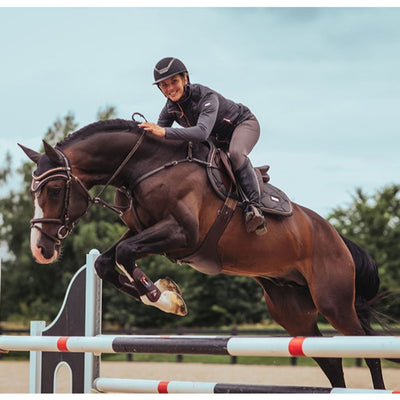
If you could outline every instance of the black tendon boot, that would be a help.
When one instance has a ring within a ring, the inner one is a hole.
[[[245,210],[245,223],[247,232],[254,232],[258,235],[264,235],[267,231],[265,220],[262,212],[260,209],[260,192],[258,180],[249,158],[248,157],[244,163],[235,173],[244,194],[247,198],[247,204]]]

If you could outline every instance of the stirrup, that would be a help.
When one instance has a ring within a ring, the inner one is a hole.
[[[268,231],[265,221],[255,230],[255,234],[258,236],[261,236],[267,233]]]
[[[251,204],[250,203],[247,207],[246,211],[245,220],[246,230],[249,234],[251,232],[255,232],[259,235],[266,233],[265,221],[264,217],[262,213],[255,205]],[[256,232],[258,231],[259,233]]]

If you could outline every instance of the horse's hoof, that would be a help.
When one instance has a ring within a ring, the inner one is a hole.
[[[187,315],[187,308],[185,302],[181,296],[181,295],[175,292],[174,292],[167,291],[163,293],[171,293],[170,297],[171,305],[171,311],[168,312],[181,316],[183,316]]]
[[[141,299],[144,304],[149,305],[156,307],[165,312],[175,314],[181,316],[185,316],[187,313],[187,308],[185,303],[183,299],[180,294],[170,291],[166,290],[161,293],[161,295],[157,301],[153,302],[148,299],[146,295],[141,296]]]
[[[161,292],[168,291],[174,292],[182,296],[182,291],[178,285],[171,279],[167,277],[166,278],[158,279],[155,283],[155,285]]]
[[[187,314],[187,308],[185,302],[180,294],[166,290],[167,291],[161,293],[160,301],[163,296],[168,305],[164,310],[166,312],[173,314],[179,315],[183,317]]]

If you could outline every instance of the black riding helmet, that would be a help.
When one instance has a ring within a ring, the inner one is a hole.
[[[153,84],[158,84],[162,81],[171,77],[178,74],[184,73],[188,73],[188,72],[185,66],[179,59],[171,57],[166,57],[159,61],[156,65],[154,69],[154,80]]]

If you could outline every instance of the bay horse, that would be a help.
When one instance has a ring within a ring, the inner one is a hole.
[[[205,168],[209,146],[204,143],[198,143],[189,148],[187,142],[166,140],[144,132],[135,121],[117,119],[93,123],[73,133],[54,147],[44,142],[45,154],[39,153],[20,145],[30,159],[36,163],[31,189],[34,207],[31,232],[31,252],[39,263],[50,263],[57,259],[64,239],[92,204],[102,204],[118,212],[128,230],[112,247],[99,256],[96,262],[96,271],[101,278],[110,282],[118,289],[149,305],[155,306],[166,312],[185,315],[187,311],[179,287],[172,281],[161,279],[154,284],[136,264],[136,260],[152,254],[160,254],[177,261],[182,259],[201,272],[246,276],[253,278],[262,286],[267,307],[272,318],[292,336],[322,336],[317,324],[318,313],[324,316],[332,326],[344,335],[361,336],[375,334],[370,325],[371,309],[364,307],[378,293],[379,281],[376,265],[365,250],[342,236],[323,218],[309,209],[294,203],[291,216],[285,217],[266,215],[268,232],[265,236],[246,233],[241,207],[228,206],[232,215],[215,246],[218,261],[199,257],[193,261],[190,256],[198,249],[226,203],[217,195],[206,174]],[[315,358],[333,387],[346,387],[341,360],[337,358]],[[115,205],[105,204],[100,195],[92,197],[88,190],[97,185],[111,185],[117,188]],[[375,389],[384,389],[384,383],[379,359],[366,359]]]

